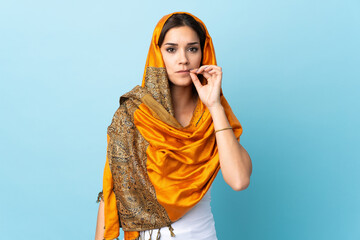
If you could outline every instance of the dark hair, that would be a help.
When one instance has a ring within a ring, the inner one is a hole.
[[[177,13],[177,14],[172,15],[165,23],[160,34],[158,42],[158,45],[160,48],[164,40],[166,33],[171,29],[176,27],[187,26],[191,27],[197,34],[199,38],[202,52],[203,53],[204,46],[206,37],[206,33],[204,27],[197,21],[191,16],[187,14],[181,14]]]

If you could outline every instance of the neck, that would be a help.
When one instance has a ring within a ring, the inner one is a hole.
[[[185,87],[174,86],[174,85],[170,83],[170,88],[172,99],[172,101],[175,113],[191,111],[191,113],[196,105],[196,103],[197,98],[194,94],[192,85]]]

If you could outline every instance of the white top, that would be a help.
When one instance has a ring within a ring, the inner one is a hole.
[[[173,237],[172,238],[168,227],[164,227],[160,229],[161,236],[160,240],[217,240],[216,232],[215,228],[215,224],[210,204],[211,200],[211,186],[208,191],[200,201],[180,219],[172,224],[174,234],[177,236]],[[140,231],[140,239],[150,240],[150,230]],[[151,240],[155,240],[159,229],[153,229]]]

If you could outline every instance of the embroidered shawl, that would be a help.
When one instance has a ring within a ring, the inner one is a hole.
[[[202,199],[210,187],[220,169],[219,158],[211,115],[205,105],[199,99],[190,123],[187,127],[182,127],[175,118],[171,98],[168,78],[160,50],[157,44],[160,33],[166,20],[175,13],[163,17],[157,25],[154,31],[145,67],[142,85],[121,96],[120,101],[120,106],[115,113],[107,133],[108,142],[106,163],[104,168],[103,187],[103,197],[105,205],[105,239],[113,239],[119,237],[119,227],[123,228],[126,240],[139,239],[139,231],[168,227],[174,237],[176,230],[172,228],[171,224],[179,219]],[[202,25],[206,32],[206,38],[203,53],[202,65],[216,65],[215,54],[211,38],[203,22],[189,13],[181,12],[175,12],[188,14],[192,16]],[[242,127],[221,92],[221,102],[235,134],[238,140],[242,132]]]

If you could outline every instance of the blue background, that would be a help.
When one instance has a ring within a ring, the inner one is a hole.
[[[359,146],[360,14],[360,2],[355,0],[259,1],[128,1],[37,1],[1,1],[0,6],[0,133],[1,137],[0,148],[0,231],[2,239],[94,239],[97,211],[96,197],[101,188],[106,149],[106,130],[118,105],[119,96],[140,83],[153,29],[162,16],[174,11],[189,11],[205,22],[214,42],[219,66],[223,68],[223,91],[244,129],[241,142],[252,158],[253,172],[249,189],[235,193],[218,174],[212,193],[212,207],[219,239],[244,239],[249,240],[360,239],[360,177]]]

